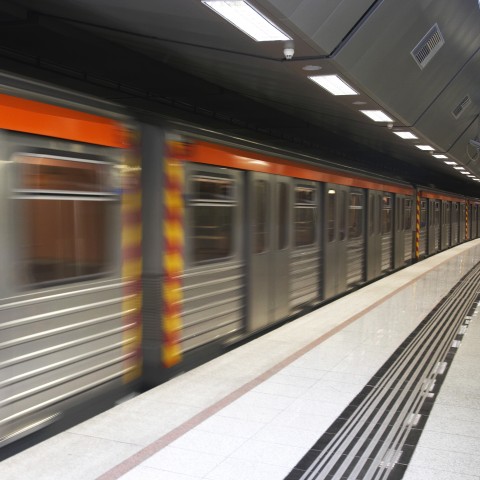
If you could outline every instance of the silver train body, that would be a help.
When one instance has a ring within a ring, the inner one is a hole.
[[[0,291],[0,447],[46,426],[68,412],[104,396],[115,398],[139,385],[152,386],[250,336],[422,258],[478,236],[478,201],[366,175],[324,168],[294,155],[274,155],[259,147],[215,139],[177,128],[129,122],[103,105],[86,107],[78,102],[11,89],[0,95],[0,114],[9,116],[0,133]]]

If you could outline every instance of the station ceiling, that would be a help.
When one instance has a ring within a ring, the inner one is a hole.
[[[470,140],[479,140],[480,84],[480,9],[478,0],[248,0],[252,6],[266,16],[290,38],[294,49],[293,59],[285,59],[285,40],[257,42],[210,9],[200,0],[0,0],[0,69],[81,90],[144,112],[156,112],[219,129],[231,136],[250,136],[281,150],[299,151],[360,168],[365,168],[449,190],[463,189],[468,194],[480,196],[480,184],[444,162],[455,162],[480,180],[480,154]],[[356,91],[359,95],[333,96],[311,80],[310,75],[338,75]],[[393,121],[376,123],[359,110],[383,110]],[[418,149],[415,145],[428,145],[447,159],[434,158],[431,152]],[[407,131],[419,138],[406,140],[395,135],[395,131]]]

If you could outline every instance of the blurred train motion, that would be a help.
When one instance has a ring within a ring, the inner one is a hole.
[[[0,447],[55,422],[75,406],[87,405],[101,397],[117,398],[140,385],[153,386],[209,353],[222,352],[222,348],[393,271],[479,235],[478,200],[451,193],[439,192],[364,173],[331,168],[292,155],[273,156],[265,147],[208,135],[199,129],[141,122],[95,102],[80,102],[61,91],[57,96],[5,86],[0,95],[0,216],[2,220],[0,238]]]

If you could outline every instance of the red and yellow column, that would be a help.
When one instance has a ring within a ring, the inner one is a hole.
[[[184,153],[183,144],[179,142],[169,141],[165,160],[164,215],[164,243],[163,266],[164,272],[163,295],[163,307],[162,330],[163,336],[162,359],[164,366],[170,367],[180,362],[182,357],[180,336],[182,327],[181,313],[182,303],[182,289],[181,278],[184,267],[183,249],[184,243],[184,234],[183,221],[184,211],[183,192],[184,178],[181,160]]]
[[[142,336],[141,312],[142,304],[141,275],[142,271],[142,256],[141,249],[142,233],[141,210],[141,158],[139,152],[138,138],[134,137],[131,143],[131,149],[125,156],[121,169],[121,186],[122,190],[121,207],[122,235],[122,277],[124,285],[123,305],[122,306],[124,323],[123,344],[124,355],[126,355],[124,381],[128,382],[140,377],[142,366],[141,346]]]
[[[420,215],[421,199],[420,194],[421,193],[417,192],[416,199],[416,226],[415,247],[415,258],[418,262],[420,253],[419,254],[420,246],[419,248],[420,238]]]

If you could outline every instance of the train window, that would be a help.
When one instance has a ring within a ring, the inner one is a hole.
[[[294,227],[295,233],[295,247],[301,247],[311,245],[315,242],[316,218],[317,209],[316,204],[316,197],[314,188],[301,186],[297,186],[295,190]]]
[[[63,159],[38,155],[25,155],[17,158],[16,162],[20,167],[20,175],[21,181],[20,188],[31,190],[90,192],[101,192],[107,190],[111,171],[111,167],[108,163],[102,162],[92,162],[69,159]]]
[[[349,214],[348,224],[349,236],[350,239],[358,238],[362,236],[363,232],[363,194],[359,193],[350,193]]]
[[[441,216],[440,203],[439,201],[435,201],[435,225],[440,225],[441,221]]]
[[[24,264],[24,280],[26,284],[39,284],[77,279],[81,277],[101,274],[109,270],[111,256],[108,239],[111,233],[108,223],[112,221],[108,210],[117,197],[110,192],[109,182],[113,177],[112,173],[113,165],[99,161],[88,161],[29,154],[16,156],[15,161],[18,166],[19,178],[16,198],[22,210],[21,245]]]
[[[408,232],[412,229],[412,201],[409,199],[404,199],[404,230]]]
[[[421,228],[422,228],[426,227],[427,223],[427,207],[426,200],[422,200],[421,202],[420,215],[420,224]]]
[[[369,198],[369,235],[373,235],[374,233],[375,227],[375,223],[374,219],[375,215],[374,216],[375,208],[375,197],[372,193]]]
[[[258,254],[266,251],[267,247],[267,211],[268,189],[267,181],[261,180],[256,180],[255,185],[255,192],[254,215],[253,223],[254,245],[254,253]]]
[[[344,192],[341,192],[340,200],[341,198],[340,205],[339,230],[339,240],[345,240],[346,236],[346,209],[347,193],[343,191]]]
[[[390,233],[392,229],[392,221],[391,217],[392,213],[391,204],[391,196],[383,196],[382,209],[381,220],[382,218],[382,228],[381,233],[384,234]]]
[[[277,205],[278,211],[278,246],[281,250],[285,249],[288,245],[288,221],[287,223],[288,215],[288,187],[286,183],[280,182],[279,186],[278,195],[278,201]]]
[[[193,263],[220,260],[230,256],[233,248],[233,228],[236,203],[234,193],[234,180],[229,177],[205,175],[197,175],[192,177],[192,182],[190,206],[192,227],[191,248],[192,259]]]
[[[327,196],[327,234],[328,242],[331,242],[335,240],[336,216],[336,191],[333,189],[329,189]]]

